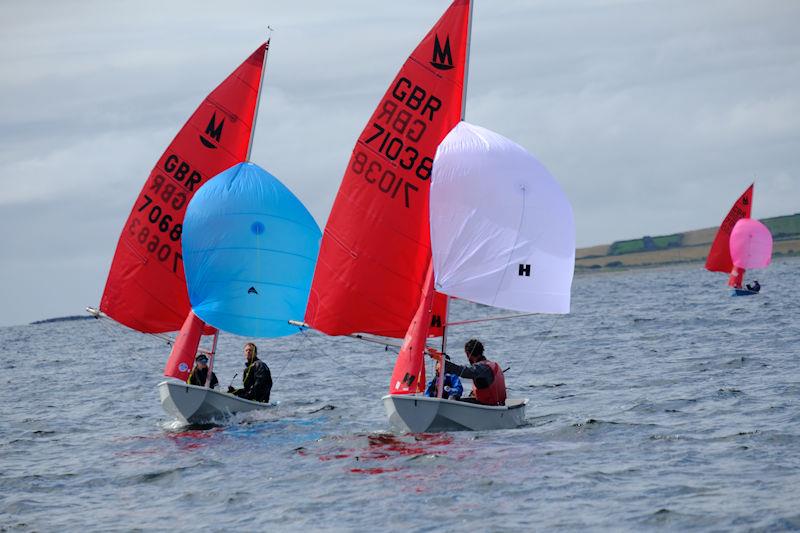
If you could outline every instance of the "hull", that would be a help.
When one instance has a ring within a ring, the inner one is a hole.
[[[207,422],[221,419],[236,413],[267,409],[270,404],[243,399],[230,394],[177,381],[165,381],[158,384],[160,398],[163,409],[170,415],[183,422],[193,424]]]
[[[754,295],[758,294],[758,292],[752,291],[745,289],[733,289],[731,293],[731,296],[747,296]]]
[[[469,430],[491,430],[516,428],[524,423],[527,399],[509,399],[506,406],[489,406],[451,400],[427,397],[419,395],[388,395],[382,398],[391,425],[398,430],[412,433]]]

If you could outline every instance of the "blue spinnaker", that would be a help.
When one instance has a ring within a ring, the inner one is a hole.
[[[190,301],[195,314],[220,330],[251,337],[276,337],[297,333],[297,328],[286,323],[289,319],[303,320],[321,237],[321,231],[313,218],[301,202],[273,175],[253,163],[240,163],[217,175],[198,190],[187,207],[182,234],[183,261]]]

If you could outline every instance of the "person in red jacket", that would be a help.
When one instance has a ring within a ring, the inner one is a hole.
[[[461,401],[490,405],[505,405],[506,395],[506,389],[503,371],[497,363],[489,360],[484,356],[484,345],[476,339],[470,339],[465,345],[464,350],[470,365],[466,366],[457,365],[448,360],[444,361],[446,374],[454,374],[462,378],[471,379],[473,383],[473,388],[469,397],[461,398]],[[441,361],[442,357],[441,352],[429,349],[430,356],[435,359]]]

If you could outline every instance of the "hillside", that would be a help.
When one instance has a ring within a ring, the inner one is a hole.
[[[576,271],[589,271],[633,267],[652,267],[675,263],[698,261],[704,261],[718,228],[713,227],[679,233],[659,236],[644,236],[640,238],[614,242],[608,245],[601,245],[578,249],[576,253]],[[774,241],[773,256],[800,255],[800,213],[796,214],[770,218],[760,220],[771,230]]]

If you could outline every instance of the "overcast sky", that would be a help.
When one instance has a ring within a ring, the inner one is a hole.
[[[323,227],[355,140],[401,64],[449,4],[448,0],[384,1],[99,1],[0,2],[0,190],[2,326],[82,312],[84,306],[98,304],[120,231],[135,198],[160,154],[202,99],[263,41],[267,25],[274,27],[252,160],[274,173],[298,195]],[[547,1],[475,0],[466,119],[512,138],[536,155],[562,184],[575,209],[578,247],[717,225],[739,194],[755,179],[754,218],[800,212],[800,1]]]

